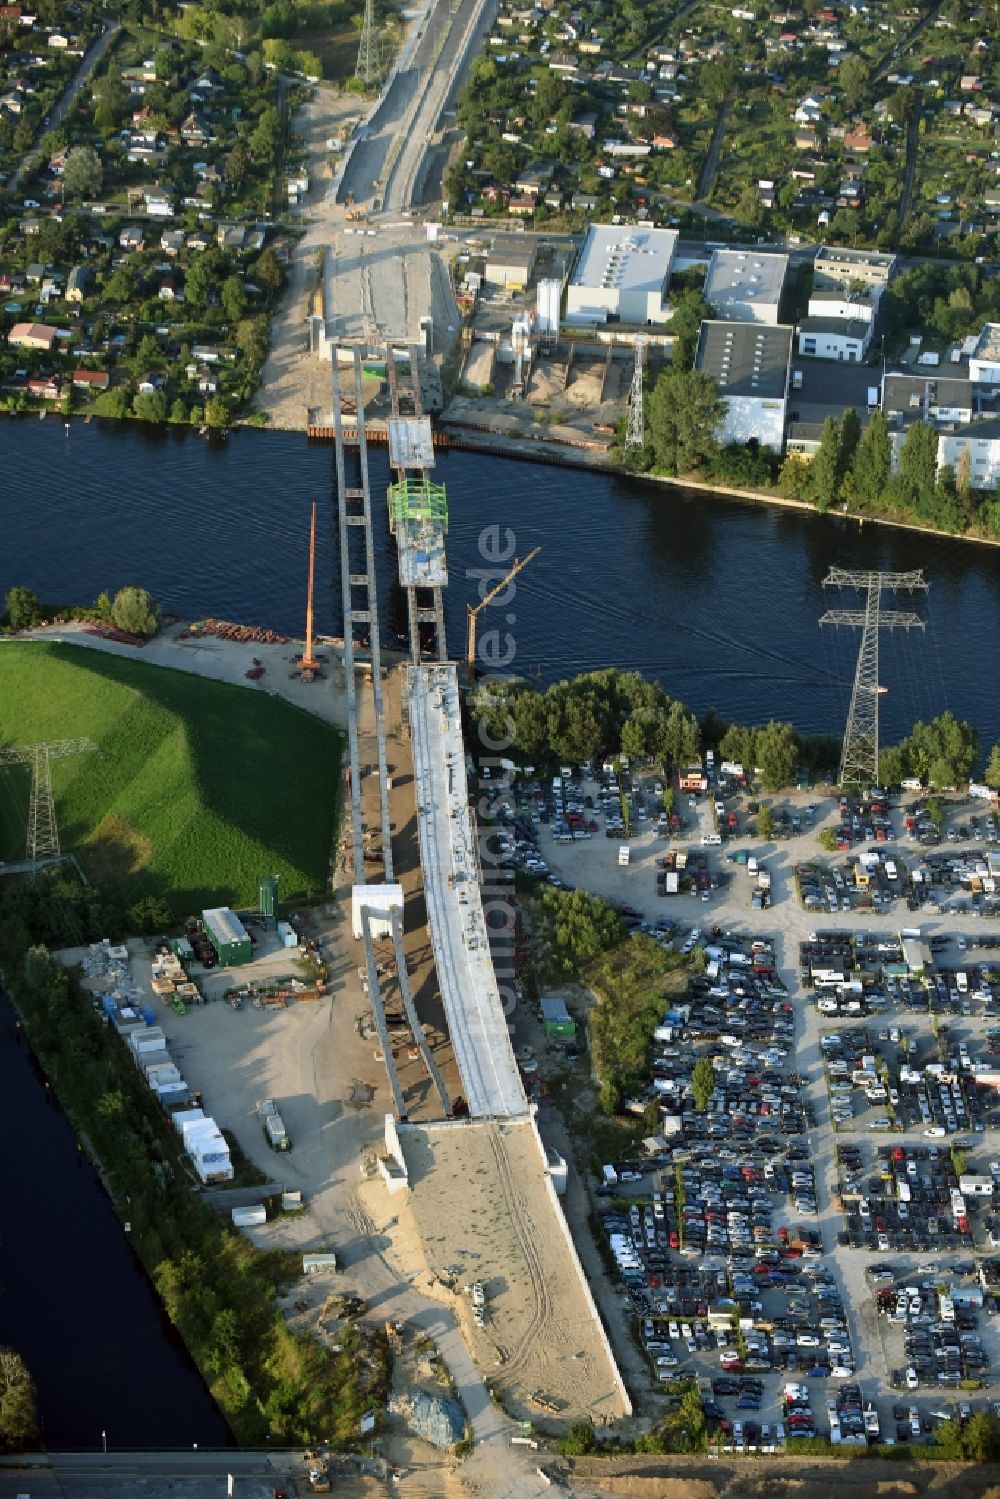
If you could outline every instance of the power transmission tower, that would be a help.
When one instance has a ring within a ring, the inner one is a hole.
[[[843,746],[839,778],[840,784],[878,785],[879,753],[879,697],[886,689],[878,684],[879,629],[925,629],[924,621],[915,613],[881,609],[881,595],[885,591],[928,589],[921,570],[902,573],[854,571],[831,567],[822,586],[859,589],[867,592],[864,610],[829,610],[819,620],[821,625],[846,625],[863,629]]]
[[[355,73],[362,79],[366,87],[370,87],[381,79],[382,70],[381,57],[381,35],[375,24],[374,7],[374,0],[366,0],[363,24]]]
[[[628,401],[628,421],[625,445],[626,449],[643,446],[645,441],[644,416],[644,400],[643,379],[646,344],[646,339],[639,335],[635,341],[635,364]]]
[[[26,847],[26,858],[35,869],[40,860],[50,857],[59,859],[61,851],[51,783],[51,762],[78,754],[97,751],[97,746],[88,738],[46,742],[0,750],[0,766],[15,764],[28,766],[32,769]]]

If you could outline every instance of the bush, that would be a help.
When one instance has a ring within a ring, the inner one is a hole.
[[[135,635],[150,637],[156,633],[160,622],[160,610],[146,589],[135,586],[126,586],[118,591],[112,604],[111,613],[113,622],[118,629]]]
[[[7,592],[5,604],[8,621],[13,628],[29,628],[37,623],[41,617],[39,598],[32,590],[22,587],[13,587]]]

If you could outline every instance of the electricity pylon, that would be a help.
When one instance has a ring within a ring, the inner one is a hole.
[[[885,591],[928,589],[921,570],[902,573],[854,571],[831,567],[822,586],[847,587],[866,591],[866,604],[864,610],[829,610],[819,620],[820,625],[846,625],[863,629],[843,746],[839,778],[840,784],[878,785],[879,749],[879,697],[886,689],[878,685],[879,632],[881,628],[925,629],[924,621],[915,613],[881,609],[881,593]]]
[[[61,851],[52,791],[50,766],[52,761],[83,753],[97,751],[97,747],[90,739],[81,738],[69,740],[46,742],[0,750],[0,766],[15,764],[28,766],[32,769],[26,847],[26,857],[35,869],[41,859],[61,856]]]
[[[643,402],[644,398],[643,381],[643,372],[646,344],[646,338],[638,336],[635,341],[635,362],[628,402],[628,420],[625,444],[626,449],[643,446],[645,441],[644,416]]]
[[[374,7],[374,0],[366,0],[363,23],[356,68],[356,73],[362,80],[366,87],[370,87],[381,79],[382,68],[381,61],[381,35],[375,24]]]

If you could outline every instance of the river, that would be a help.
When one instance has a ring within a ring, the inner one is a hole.
[[[863,597],[821,588],[829,565],[900,570],[922,567],[931,586],[928,595],[884,601],[921,614],[926,630],[882,635],[883,740],[901,737],[913,721],[948,708],[978,726],[986,746],[1000,738],[1000,701],[991,689],[989,663],[1000,658],[1000,549],[759,505],[617,477],[457,451],[439,455],[435,477],[448,485],[450,585],[445,600],[451,653],[464,652],[467,603],[476,597],[480,533],[491,524],[510,526],[519,556],[538,544],[544,549],[519,578],[512,623],[491,620],[509,630],[517,653],[513,668],[544,683],[601,665],[633,667],[654,676],[699,713],[711,706],[733,719],[788,718],[807,733],[841,732],[848,705],[859,633],[817,625],[825,607],[863,607]],[[130,424],[75,423],[67,437],[60,421],[5,422],[0,429],[4,544],[0,558],[0,588],[25,583],[50,600],[92,600],[100,590],[140,581],[169,609],[186,617],[211,613],[302,634],[309,503],[320,500],[318,625],[321,630],[341,633],[333,495],[333,450],[292,434],[243,431],[223,442],[205,441],[189,431],[149,431]],[[377,565],[385,628],[401,632],[405,621],[382,499],[389,472],[385,453],[375,450],[370,462],[377,526]]]
[[[0,1092],[4,1101],[4,1128],[0,1133],[0,1174],[4,1183],[4,1207],[0,1223],[0,1345],[13,1346],[25,1360],[37,1385],[45,1444],[54,1449],[97,1449],[105,1432],[109,1448],[221,1447],[232,1441],[227,1426],[178,1336],[174,1333],[92,1166],[78,1154],[73,1127],[46,1089],[39,1069],[25,1044],[16,1037],[14,1014],[0,995]]]
[[[849,699],[858,633],[820,629],[817,618],[827,605],[857,607],[859,596],[826,598],[821,583],[830,565],[898,570],[924,567],[931,589],[914,603],[927,629],[885,636],[881,670],[884,739],[947,707],[977,725],[987,746],[1000,737],[1000,708],[989,663],[1000,659],[1000,550],[751,504],[595,473],[454,452],[440,455],[434,476],[448,485],[450,577],[445,616],[453,655],[464,653],[466,605],[476,597],[484,527],[509,526],[518,555],[543,547],[519,580],[516,599],[496,622],[509,631],[516,649],[515,669],[544,683],[610,664],[648,672],[699,712],[712,706],[734,719],[788,718],[806,732],[840,732]],[[52,418],[0,424],[0,590],[26,584],[48,600],[87,601],[130,582],[146,585],[166,609],[190,618],[211,614],[302,634],[310,501],[320,501],[318,628],[341,633],[332,450],[294,435],[240,432],[225,442],[201,440],[194,433],[76,422],[68,433]],[[24,1052],[11,1042],[9,1012],[0,1012],[0,1090],[18,1127],[3,1134],[7,1213],[0,1241],[0,1342],[18,1346],[37,1379],[50,1444],[96,1446],[103,1428],[114,1446],[220,1444],[226,1430],[199,1377],[161,1317],[159,1307],[89,1166],[78,1166],[70,1126],[46,1098]],[[404,616],[382,499],[389,472],[385,453],[375,451],[370,462],[377,521],[377,568],[386,629],[402,631]]]

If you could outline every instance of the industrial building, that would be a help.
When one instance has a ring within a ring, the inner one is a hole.
[[[779,319],[779,307],[790,258],[784,254],[761,253],[751,249],[716,249],[712,255],[704,287],[704,299],[722,320],[755,323],[776,326]]]
[[[560,996],[547,996],[542,998],[541,1006],[545,1032],[548,1037],[559,1039],[574,1039],[576,1032],[576,1026],[567,1009],[564,999]]]
[[[791,327],[710,320],[702,322],[695,365],[717,382],[726,410],[717,433],[722,444],[745,444],[752,440],[776,452],[783,451],[792,332]]]
[[[236,966],[252,961],[252,946],[250,937],[240,920],[228,907],[204,910],[201,915],[204,930],[221,966]]]
[[[978,338],[970,357],[969,369],[970,379],[977,383],[992,385],[1000,384],[1000,323],[987,323]]]
[[[851,286],[856,287],[862,286],[874,292],[877,302],[895,270],[896,257],[890,254],[825,245],[820,247],[814,260],[813,287],[817,291]]]
[[[485,263],[485,279],[488,284],[522,291],[529,283],[535,264],[537,244],[534,236],[504,233],[494,236]]]
[[[814,299],[810,298],[810,316],[799,322],[797,333],[799,355],[861,364],[866,358],[873,334],[873,323],[870,317],[844,318],[835,313],[831,315],[811,315]]]
[[[610,320],[639,325],[667,323],[669,319],[667,296],[678,237],[677,231],[633,226],[595,225],[590,226],[567,290],[566,319],[571,324],[602,324]]]

